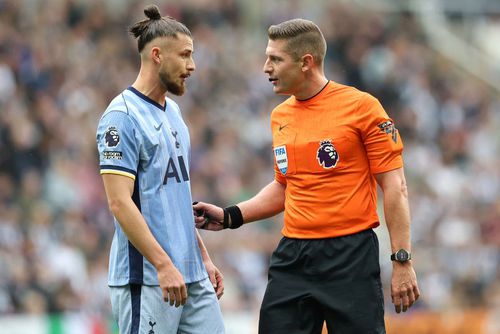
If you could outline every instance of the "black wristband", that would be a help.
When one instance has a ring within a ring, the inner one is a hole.
[[[227,212],[231,220],[231,224],[229,226],[230,229],[236,229],[243,225],[243,219],[241,211],[238,206],[234,205],[226,208],[223,210]]]
[[[223,215],[224,213],[223,220],[223,229],[226,229],[230,227],[229,224],[229,215],[228,211],[224,208],[223,209]]]

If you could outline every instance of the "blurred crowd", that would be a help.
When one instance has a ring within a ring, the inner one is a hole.
[[[314,20],[324,32],[328,45],[326,72],[329,79],[370,92],[379,99],[399,129],[405,145],[404,158],[410,196],[414,261],[423,295],[415,308],[432,311],[500,306],[500,93],[465,73],[430,47],[417,19],[410,12],[372,12],[337,1],[289,1],[189,0],[159,3],[163,15],[169,14],[187,25],[193,33],[197,69],[189,81],[186,96],[176,97],[192,135],[191,181],[194,199],[226,205],[248,198],[274,178],[269,117],[272,108],[285,98],[274,95],[263,69],[268,26],[296,16]],[[76,311],[108,315],[107,266],[110,243],[114,229],[99,175],[95,136],[97,122],[111,99],[134,81],[140,65],[135,42],[127,33],[127,26],[143,18],[144,1],[55,0],[45,1],[0,0],[0,314],[28,313],[37,314]],[[269,256],[280,238],[281,216],[237,230],[202,234],[213,259],[226,276],[226,293],[221,301],[223,310],[256,314],[266,283]],[[388,310],[391,314],[389,242],[384,225],[377,229],[381,242],[381,260]]]

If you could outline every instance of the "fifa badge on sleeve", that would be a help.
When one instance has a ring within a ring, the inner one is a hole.
[[[286,145],[282,145],[274,148],[274,152],[276,163],[278,167],[278,168],[283,175],[286,175],[286,173],[288,169],[288,160],[287,156]]]

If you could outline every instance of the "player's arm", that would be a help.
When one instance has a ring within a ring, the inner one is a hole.
[[[163,249],[154,237],[147,225],[146,221],[132,199],[134,184],[134,180],[126,176],[114,174],[103,174],[102,176],[107,197],[109,208],[118,221],[122,229],[130,241],[146,259],[154,265],[158,272],[158,277],[165,301],[169,300],[171,305],[175,302],[176,307],[185,304],[187,297],[187,290],[182,276],[176,268],[168,255]]]
[[[219,299],[223,296],[224,288],[223,276],[221,272],[213,263],[198,231],[196,230],[197,239],[198,243],[201,253],[204,264],[208,274],[209,274],[209,278],[213,286],[217,296]]]
[[[274,180],[263,188],[260,192],[250,199],[236,205],[237,209],[241,212],[241,217],[244,224],[271,217],[283,211],[285,200],[285,185]],[[223,224],[224,220],[224,209],[207,203],[199,202],[193,206],[193,209],[202,213],[195,218],[196,227],[211,230],[220,230],[224,228]],[[229,226],[234,223],[229,215]]]
[[[410,223],[410,218],[407,187],[403,168],[399,168],[388,172],[376,174],[375,177],[383,192],[385,218],[391,241],[391,249],[393,253],[400,249],[405,249],[411,252]],[[404,312],[418,299],[420,294],[414,269],[411,260],[403,263],[393,261],[393,272],[391,286],[391,291],[392,299],[397,313],[401,312],[401,303],[403,312]]]

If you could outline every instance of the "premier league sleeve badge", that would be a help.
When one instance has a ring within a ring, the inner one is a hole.
[[[115,147],[119,144],[120,140],[120,135],[119,137],[118,131],[115,126],[111,126],[106,130],[105,137],[105,143],[108,148]]]

